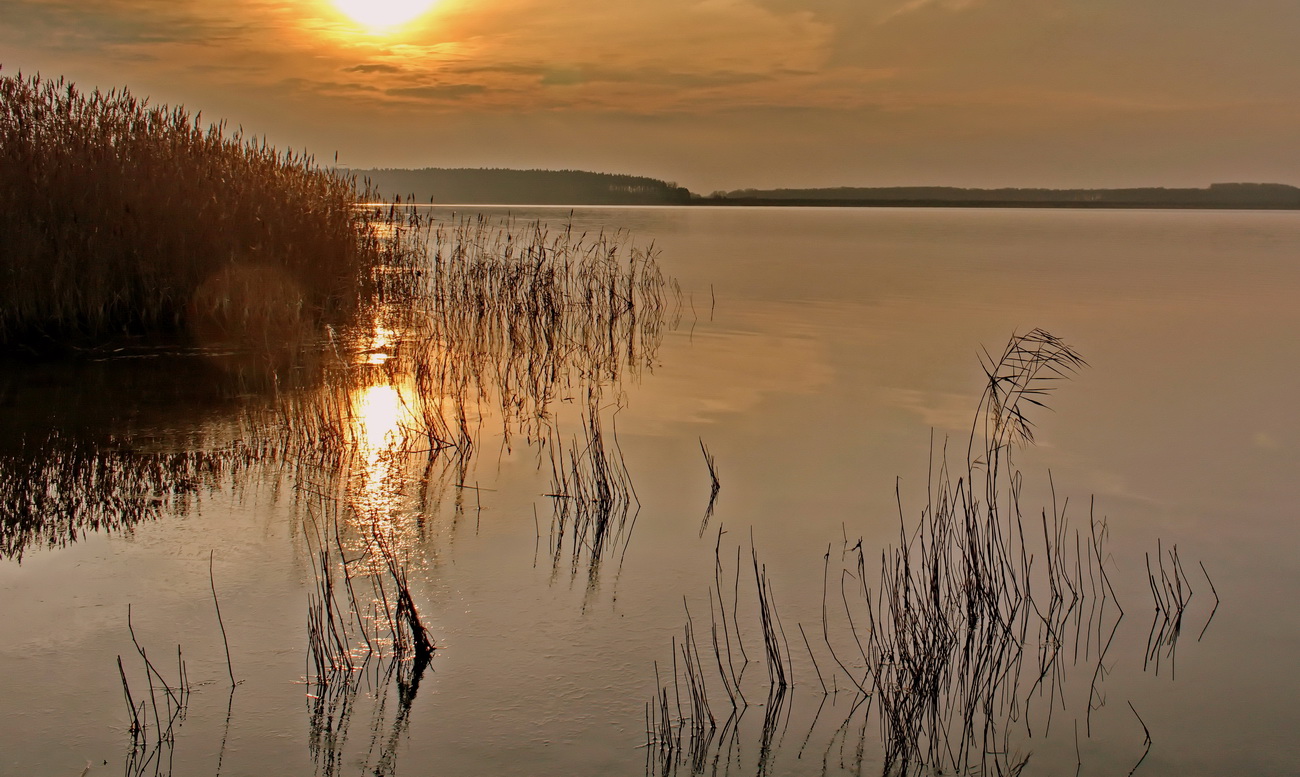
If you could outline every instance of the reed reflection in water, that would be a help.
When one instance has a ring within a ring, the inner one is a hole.
[[[3,552],[16,559],[37,544],[49,547],[74,542],[88,531],[129,532],[139,523],[187,513],[203,489],[239,492],[245,483],[287,482],[312,580],[306,609],[310,750],[319,773],[329,774],[361,757],[371,773],[391,774],[419,685],[437,653],[437,640],[426,609],[430,529],[443,509],[462,512],[467,491],[479,499],[471,475],[486,431],[506,449],[522,446],[542,463],[559,439],[560,400],[582,393],[599,409],[602,395],[650,365],[664,328],[666,283],[649,251],[628,248],[626,235],[594,237],[466,219],[449,226],[421,222],[418,215],[376,235],[381,239],[430,241],[422,253],[389,252],[397,259],[380,281],[381,292],[362,331],[327,331],[268,356],[216,353],[210,379],[225,382],[226,413],[209,424],[208,435],[172,434],[163,450],[128,427],[105,439],[52,435],[0,458],[0,488],[6,498]],[[347,737],[348,724],[364,707],[377,748]],[[581,563],[596,569],[608,549],[599,541],[571,559],[575,575]],[[226,369],[232,363],[270,366],[266,373]],[[180,427],[193,408],[182,403],[171,410]],[[174,729],[149,733],[170,743],[181,734]],[[583,426],[600,440],[599,417]],[[590,499],[578,496],[582,516]]]

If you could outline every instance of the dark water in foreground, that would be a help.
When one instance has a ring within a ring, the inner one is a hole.
[[[875,597],[882,553],[917,525],[943,445],[957,477],[985,382],[978,356],[1037,326],[1061,337],[1090,363],[1029,413],[1038,443],[1016,452],[1028,566],[1039,588],[1016,679],[997,686],[995,743],[978,742],[964,763],[1004,769],[1028,756],[1027,773],[1137,774],[1293,773],[1298,756],[1300,619],[1292,601],[1300,583],[1300,477],[1300,337],[1300,217],[1287,213],[604,208],[573,212],[575,230],[629,228],[640,246],[654,241],[662,268],[683,290],[642,359],[601,394],[602,418],[640,503],[602,551],[553,536],[552,461],[517,430],[507,439],[491,402],[484,403],[471,464],[430,466],[422,451],[394,452],[411,425],[401,377],[344,389],[359,459],[338,483],[324,464],[306,469],[229,445],[258,438],[257,413],[281,400],[263,388],[229,391],[201,353],[111,360],[75,366],[9,366],[0,381],[6,476],[53,481],[31,530],[0,561],[0,773],[106,774],[125,770],[132,744],[117,657],[121,655],[138,703],[149,688],[126,623],[169,679],[181,644],[192,689],[183,720],[144,771],[181,774],[810,774],[879,773],[885,764],[880,711],[857,697],[872,651],[859,651],[858,547]],[[311,683],[307,598],[315,588],[312,490],[340,488],[382,527],[409,567],[412,595],[439,649],[415,688],[376,659],[327,694]],[[689,608],[717,731],[682,735],[678,752],[646,746],[647,705],[666,682],[672,717],[690,704],[686,684],[670,685]],[[740,680],[752,704],[734,721],[713,655],[710,611],[715,564],[750,663]],[[751,539],[780,616],[793,686],[770,697],[751,560]],[[1181,565],[1170,585],[1191,588],[1174,641],[1148,584],[1175,545]],[[1044,523],[1055,533],[1059,564],[1086,594],[1068,614],[1048,611]],[[558,382],[551,400],[560,440],[583,439],[584,381]],[[238,684],[232,696],[210,585],[209,554]],[[43,439],[56,428],[58,457],[23,453],[19,440]],[[720,486],[713,508],[701,439],[716,459]],[[514,211],[514,218],[566,222],[568,210]],[[1085,550],[1104,517],[1103,564]],[[959,724],[941,749],[962,749]],[[1096,596],[1103,567],[1114,594]],[[384,361],[381,341],[361,358]]]

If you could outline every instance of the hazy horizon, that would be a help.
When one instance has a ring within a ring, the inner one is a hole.
[[[692,194],[705,196],[718,191],[728,193],[748,191],[863,189],[935,189],[956,188],[974,191],[992,191],[1009,189],[1073,191],[1140,189],[1207,189],[1213,186],[1239,184],[1281,185],[1300,188],[1300,184],[1285,181],[1263,180],[1216,180],[1175,186],[1159,183],[1118,186],[1101,185],[1089,186],[983,186],[978,184],[961,186],[939,183],[908,183],[863,185],[852,183],[835,183],[812,186],[792,186],[781,184],[765,187],[741,185],[705,192],[686,187]],[[588,169],[549,167],[516,167],[484,166],[472,167],[453,165],[423,165],[411,167],[385,166],[352,166],[339,164],[338,169],[359,173],[388,170],[420,172],[424,170],[489,172],[493,171],[559,173],[588,173],[602,175],[635,177],[661,181],[674,185],[682,183],[652,173],[607,169]]]
[[[1227,8],[1213,3],[981,0],[671,0],[660,3],[514,0],[387,0],[358,5],[335,0],[234,0],[225,4],[115,0],[88,5],[61,0],[0,0],[2,71],[66,76],[85,89],[127,86],[136,94],[229,120],[279,146],[303,149],[353,168],[486,167],[610,171],[669,180],[699,193],[744,188],[871,186],[1041,187],[1046,188],[1199,187],[1233,181],[1300,183],[1300,149],[1292,140],[1300,115],[1300,57],[1289,33],[1300,25],[1300,6],[1280,0],[1260,0]],[[382,29],[353,17],[386,10],[415,17]]]

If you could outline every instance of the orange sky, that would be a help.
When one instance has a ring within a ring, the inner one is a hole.
[[[674,180],[699,192],[753,186],[946,184],[976,186],[1204,185],[1214,181],[1249,180],[1300,184],[1300,45],[1300,3],[1290,0],[802,0],[442,0],[411,24],[378,33],[360,26],[328,0],[95,0],[0,0],[0,65],[10,74],[18,70],[67,75],[83,86],[127,86],[160,102],[181,103],[288,145],[354,166],[492,166],[590,169],[634,173]]]

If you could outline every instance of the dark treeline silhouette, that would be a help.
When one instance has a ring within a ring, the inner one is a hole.
[[[692,196],[688,190],[675,184],[647,177],[568,170],[536,170],[441,168],[418,169],[360,169],[352,171],[359,181],[369,180],[375,191],[393,197],[411,198],[415,201],[454,204],[666,205],[688,203]]]
[[[981,207],[1295,209],[1300,209],[1300,187],[1274,183],[1217,183],[1204,188],[1176,188],[1154,187],[1087,189],[1008,188],[987,189],[938,186],[741,189],[700,196],[674,183],[648,177],[572,170],[438,168],[415,169],[351,169],[359,184],[369,182],[374,193],[418,202],[451,204],[662,205],[801,206],[879,207],[884,206]]]
[[[1300,209],[1300,188],[1282,184],[1254,183],[1218,183],[1205,188],[1172,188],[1154,187],[1111,189],[1057,189],[1023,188],[979,189],[951,187],[892,187],[866,188],[850,187],[764,190],[746,189],[716,193],[701,201],[710,204],[738,205],[937,206],[1009,207],[1083,207],[1287,209]]]

